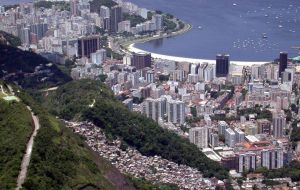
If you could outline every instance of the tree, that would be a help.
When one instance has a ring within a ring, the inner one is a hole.
[[[221,142],[225,142],[225,136],[220,134],[219,135],[219,139]]]
[[[148,11],[147,16],[147,20],[151,20],[153,15],[154,15],[154,13],[150,11]]]
[[[253,190],[259,190],[258,186],[255,184],[254,183]]]
[[[107,77],[107,75],[103,74],[102,73],[99,77],[101,82],[105,82],[105,81]]]
[[[298,108],[295,104],[291,104],[291,110],[297,114],[298,114]]]
[[[269,170],[265,167],[258,167],[255,171],[255,173],[264,173],[268,171]]]
[[[162,14],[162,11],[158,10],[156,10],[155,13],[158,14]]]
[[[238,178],[237,181],[238,185],[241,186],[242,186],[243,182],[244,181],[240,178]]]
[[[142,23],[146,21],[147,20],[142,17],[138,15],[132,15],[127,13],[123,13],[124,20],[129,20],[131,25],[131,27],[135,27],[136,25]]]
[[[169,19],[173,19],[174,17],[172,14],[168,13],[166,13],[166,18]]]
[[[193,107],[191,107],[191,114],[194,116],[192,117],[197,117],[197,110],[195,106]]]
[[[168,81],[170,76],[171,75],[165,75],[161,74],[160,76],[159,74],[159,80],[162,81]]]

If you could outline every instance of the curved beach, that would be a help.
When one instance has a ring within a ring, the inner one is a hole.
[[[199,59],[193,58],[182,57],[166,55],[149,52],[138,48],[134,47],[135,44],[133,43],[128,46],[127,50],[131,52],[138,53],[138,52],[151,53],[152,58],[159,59],[171,60],[174,61],[179,62],[198,63],[204,63],[215,64],[216,61],[214,60]],[[241,66],[245,66],[260,65],[265,64],[271,62],[265,61],[260,62],[242,61],[230,61],[230,64],[233,64]]]

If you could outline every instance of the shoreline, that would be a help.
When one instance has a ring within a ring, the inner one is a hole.
[[[173,32],[169,34],[165,34],[157,36],[153,36],[141,38],[134,39],[127,41],[119,43],[121,47],[124,52],[137,53],[151,53],[152,58],[157,59],[161,59],[179,62],[196,63],[196,64],[200,63],[204,63],[215,64],[216,60],[205,59],[197,58],[182,57],[163,54],[155,53],[147,51],[134,47],[135,44],[139,43],[143,43],[159,39],[171,37],[183,34],[187,32],[192,29],[192,25],[184,22],[185,26],[184,28],[175,32]],[[230,61],[231,66],[232,65],[244,66],[261,65],[266,64],[271,62],[273,61],[234,61]]]
[[[180,30],[169,33],[170,34],[164,33],[161,35],[150,36],[138,38],[130,39],[128,41],[122,42],[120,44],[121,47],[125,49],[127,49],[133,44],[139,43],[143,43],[147,42],[164,38],[172,37],[180,35],[185,33],[192,29],[192,25],[187,23],[183,22],[184,24],[184,28],[180,29]]]
[[[167,55],[150,52],[134,47],[135,43],[131,43],[133,44],[130,44],[128,48],[127,48],[129,52],[136,53],[151,53],[151,57],[155,59],[161,59],[179,62],[196,63],[194,64],[203,63],[215,64],[216,62],[216,60],[203,59],[183,57]],[[261,65],[266,64],[272,62],[270,61],[260,61],[262,62],[256,61],[230,61],[230,65],[247,66],[257,65]]]

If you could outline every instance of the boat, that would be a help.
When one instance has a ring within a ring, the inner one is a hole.
[[[264,34],[263,32],[262,37],[263,38],[265,39],[268,38],[265,32]]]
[[[203,29],[203,27],[202,26],[198,26],[198,29]]]
[[[237,4],[235,3],[233,3],[233,6],[237,6]]]
[[[283,26],[282,25],[278,25],[279,28],[283,28]]]

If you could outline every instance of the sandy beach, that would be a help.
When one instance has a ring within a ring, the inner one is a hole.
[[[166,55],[149,52],[142,50],[138,48],[134,47],[134,44],[132,44],[127,47],[128,51],[136,53],[141,52],[147,53],[151,53],[152,58],[158,59],[162,59],[175,61],[179,62],[198,63],[204,63],[215,64],[215,60],[197,59],[193,58],[181,57]],[[263,62],[239,61],[230,61],[230,65],[231,64],[242,66],[245,66],[260,65],[268,63],[268,61]]]

